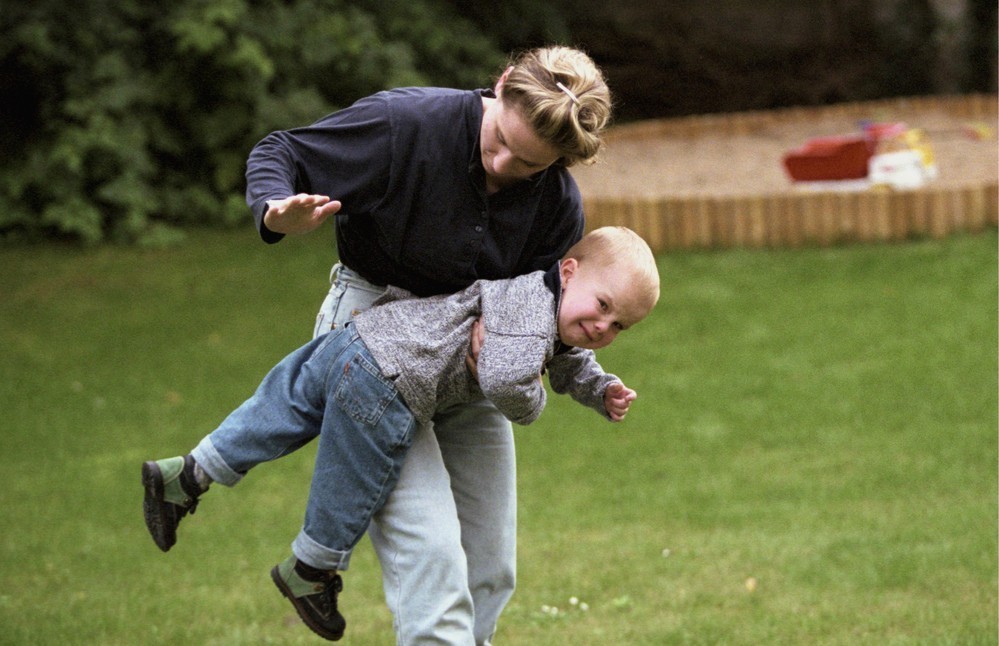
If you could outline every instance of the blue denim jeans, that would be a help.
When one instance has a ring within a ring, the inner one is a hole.
[[[398,644],[490,645],[499,617],[515,588],[516,538],[516,472],[513,428],[487,399],[438,412],[431,426],[418,426],[395,488],[369,528],[369,536],[381,564],[386,602],[392,612]],[[347,268],[337,264],[331,274],[331,289],[317,317],[316,335],[339,328],[355,314],[367,308],[384,290],[371,284]]]
[[[389,379],[385,378],[353,326],[348,325],[316,339],[286,357],[270,371],[252,397],[234,411],[192,452],[196,460],[215,481],[228,486],[235,485],[248,470],[260,463],[278,458],[319,436],[317,456],[302,530],[292,545],[295,556],[316,568],[346,570],[352,549],[366,531],[373,513],[382,507],[399,476],[402,461],[411,441],[416,421]]]
[[[397,482],[381,509],[375,513],[368,532],[381,565],[386,602],[391,611],[398,644],[490,645],[499,617],[515,588],[516,536],[516,475],[513,431],[511,425],[490,402],[483,400],[438,412],[431,427],[417,425]],[[368,308],[385,289],[371,284],[347,268],[337,264],[331,273],[331,287],[316,319],[315,336],[342,329],[356,313]],[[236,459],[237,468],[229,467],[208,436],[192,453],[209,475],[222,484],[235,484],[243,474],[258,463],[282,456],[320,435],[302,434]],[[316,538],[304,527],[292,548],[301,559],[314,546],[306,538]],[[238,454],[242,442],[231,441],[226,453]]]

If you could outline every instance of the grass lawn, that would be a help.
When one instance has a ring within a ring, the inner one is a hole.
[[[997,644],[997,236],[991,233],[942,241],[818,250],[679,253],[660,256],[665,293],[654,315],[600,354],[601,361],[641,394],[627,421],[615,426],[557,396],[537,424],[517,430],[519,471],[519,586],[500,623],[497,644]],[[178,545],[168,554],[160,553],[146,533],[141,514],[140,462],[187,451],[249,394],[273,363],[306,340],[325,287],[330,241],[319,234],[269,247],[243,231],[192,233],[186,245],[166,250],[49,246],[0,248],[0,470],[5,480],[0,492],[0,644],[289,644],[317,642],[269,581],[269,568],[285,556],[301,522],[313,459],[312,447],[257,470],[236,489],[215,488],[181,527]],[[341,604],[349,623],[346,644],[393,644],[391,618],[382,603],[377,565],[366,540],[355,555]]]

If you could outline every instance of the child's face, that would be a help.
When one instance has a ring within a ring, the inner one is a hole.
[[[619,333],[639,321],[647,314],[636,302],[635,292],[627,273],[599,267],[593,269],[581,264],[571,257],[561,263],[560,270],[563,288],[558,317],[558,331],[560,340],[567,345],[594,350],[605,347],[611,343]]]

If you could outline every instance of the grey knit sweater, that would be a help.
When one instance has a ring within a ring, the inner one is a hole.
[[[353,318],[359,333],[384,373],[395,385],[418,421],[427,423],[438,409],[487,397],[512,422],[526,425],[538,418],[546,403],[546,394],[540,376],[546,370],[553,391],[571,395],[575,400],[607,416],[603,402],[604,391],[617,377],[602,370],[592,351],[575,348],[557,353],[557,296],[545,283],[545,272],[539,271],[516,278],[496,281],[480,280],[456,294],[417,299],[407,291],[391,287],[367,310]],[[485,340],[478,359],[478,384],[465,365],[473,322],[481,316],[486,326]]]

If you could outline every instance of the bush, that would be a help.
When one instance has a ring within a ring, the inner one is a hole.
[[[379,1],[313,0],[185,0],[164,4],[131,1],[81,0],[70,4],[51,0],[7,6],[0,30],[0,89],[10,110],[0,125],[0,238],[62,237],[88,242],[117,241],[156,244],[174,239],[182,226],[197,224],[225,226],[246,218],[243,172],[246,156],[253,144],[271,130],[305,124],[374,91],[404,84],[483,87],[502,64],[503,54],[440,0]]]

